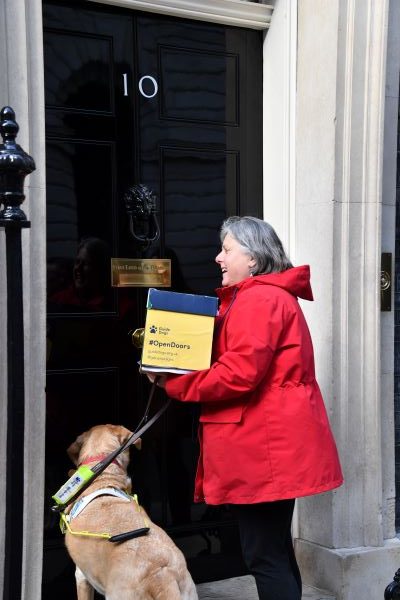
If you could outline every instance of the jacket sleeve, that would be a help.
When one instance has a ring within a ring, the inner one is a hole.
[[[267,372],[275,351],[279,344],[279,340],[287,319],[285,307],[281,299],[276,297],[270,298],[261,297],[255,302],[252,294],[243,294],[243,297],[238,296],[224,325],[227,350],[213,363],[209,369],[176,376],[168,376],[165,386],[168,396],[182,401],[203,402],[233,399],[254,390]]]

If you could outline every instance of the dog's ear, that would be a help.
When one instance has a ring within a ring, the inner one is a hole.
[[[78,465],[80,451],[85,440],[85,434],[81,434],[67,449],[67,453],[72,462],[76,465]]]
[[[118,434],[118,437],[121,445],[125,443],[128,439],[128,438],[132,436],[132,432],[130,431],[126,428],[122,426],[120,426]],[[141,438],[138,438],[134,443],[133,445],[139,450],[141,449],[141,442],[142,444]]]

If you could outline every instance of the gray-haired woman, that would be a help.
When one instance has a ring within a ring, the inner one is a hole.
[[[301,600],[301,580],[292,545],[291,524],[295,498],[325,492],[341,485],[343,480],[336,448],[318,385],[315,378],[313,350],[309,331],[297,298],[313,300],[308,266],[293,267],[274,229],[267,223],[255,217],[235,217],[227,218],[221,229],[222,249],[215,259],[222,271],[222,288],[216,291],[221,301],[215,329],[212,364],[209,369],[182,375],[169,375],[159,380],[169,396],[183,402],[197,402],[201,404],[200,430],[200,453],[195,486],[195,501],[213,505],[229,504],[238,520],[244,558],[249,570],[255,577],[260,600]]]

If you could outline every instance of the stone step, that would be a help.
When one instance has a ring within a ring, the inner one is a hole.
[[[258,600],[258,596],[255,585],[254,578],[250,575],[199,584],[198,583],[197,588],[199,600]],[[335,597],[327,592],[304,586],[303,591],[302,600],[335,600]]]

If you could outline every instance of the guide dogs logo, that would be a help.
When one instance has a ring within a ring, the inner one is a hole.
[[[149,332],[153,334],[157,333],[157,327],[155,325],[151,325],[149,329],[151,331]]]

